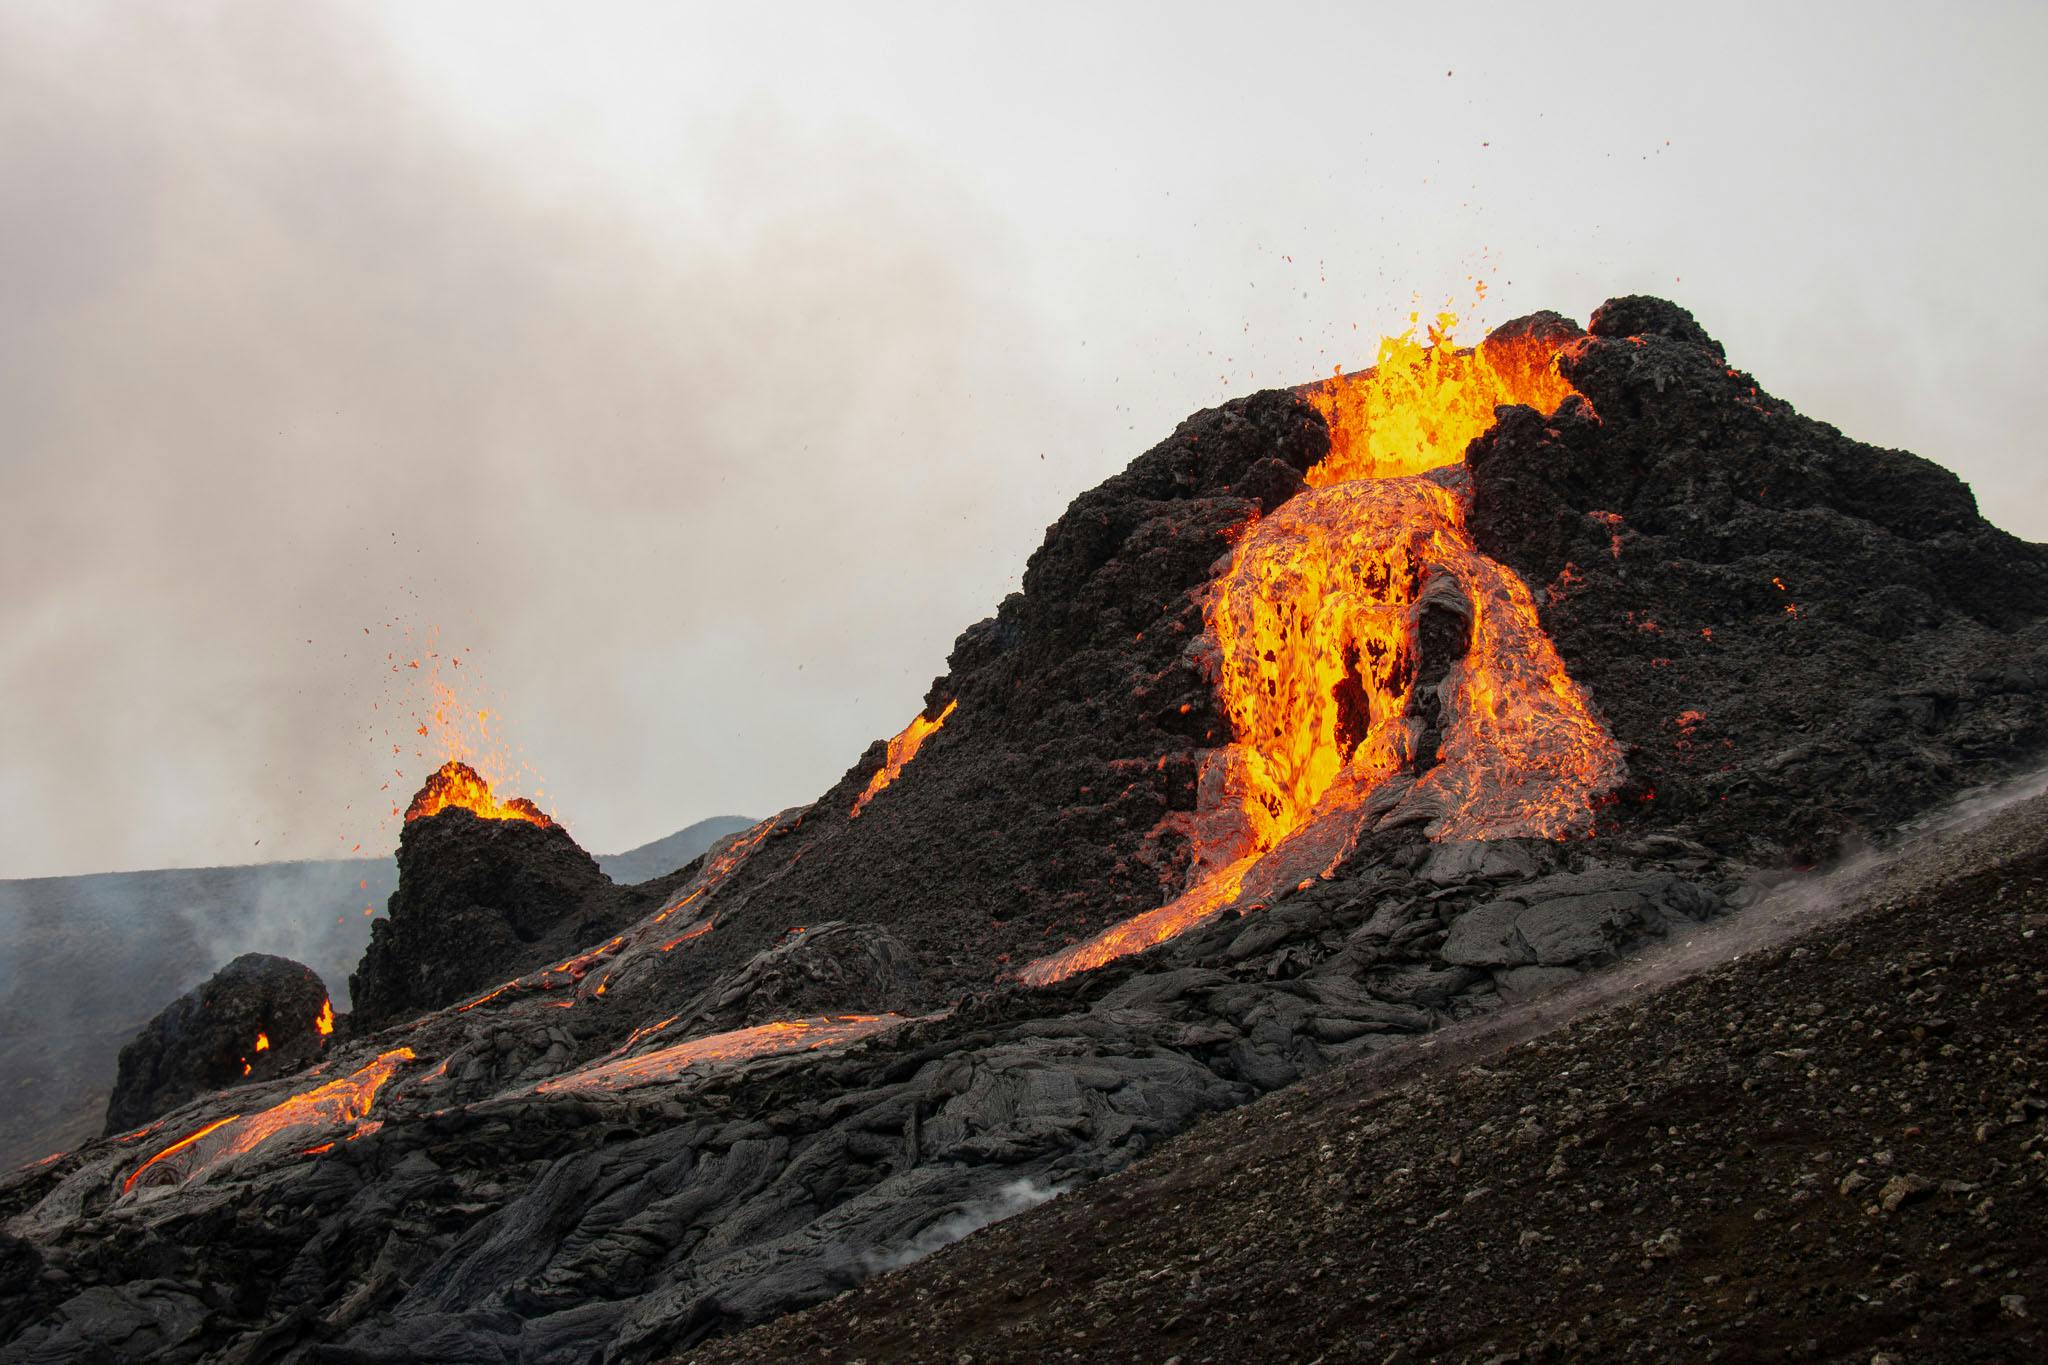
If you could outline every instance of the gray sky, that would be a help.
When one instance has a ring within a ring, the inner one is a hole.
[[[618,850],[716,812],[760,813],[809,799],[913,712],[959,629],[993,610],[1058,512],[1202,405],[1370,360],[1376,335],[1488,281],[1477,323],[1644,290],[1679,298],[1771,389],[1856,437],[1929,455],[1968,478],[1994,522],[2048,540],[2048,473],[2034,444],[2033,383],[2048,340],[2042,6],[1688,6],[1155,6],[119,5],[11,0],[0,17],[0,877],[383,851],[427,762],[407,747],[424,671],[391,673],[437,628],[464,711],[482,707],[585,846]]]

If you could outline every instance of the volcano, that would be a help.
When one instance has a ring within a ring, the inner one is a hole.
[[[1674,303],[1625,297],[1597,309],[1585,331],[1553,313],[1517,320],[1468,350],[1437,332],[1387,343],[1373,370],[1249,396],[1196,415],[1061,516],[996,614],[964,630],[920,711],[813,803],[769,818],[648,888],[613,888],[560,824],[441,772],[406,821],[394,905],[352,981],[356,1009],[306,1070],[236,1083],[0,1182],[7,1349],[31,1359],[645,1361],[832,1296],[975,1222],[1125,1168],[1205,1117],[1561,986],[1755,900],[1758,882],[1890,837],[1941,800],[2035,762],[2048,735],[2048,552],[1989,526],[1958,479],[1919,457],[1860,445],[1770,396]]]

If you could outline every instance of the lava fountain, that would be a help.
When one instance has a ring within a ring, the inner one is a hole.
[[[1482,555],[1466,531],[1463,458],[1468,443],[1493,425],[1495,407],[1518,402],[1550,413],[1573,392],[1554,364],[1563,336],[1536,330],[1493,337],[1476,349],[1456,349],[1446,314],[1419,344],[1410,335],[1383,341],[1373,370],[1334,377],[1305,394],[1331,427],[1331,453],[1307,474],[1309,488],[1245,531],[1206,600],[1206,623],[1216,645],[1217,689],[1235,741],[1220,753],[1229,805],[1196,838],[1196,883],[1178,899],[1024,968],[1022,980],[1041,985],[1172,938],[1228,905],[1329,869],[1365,828],[1424,823],[1430,839],[1567,838],[1590,829],[1595,800],[1621,781],[1622,755],[1541,628],[1531,593],[1512,571]]]
[[[482,818],[505,820],[522,820],[544,828],[551,827],[555,822],[524,796],[499,801],[488,783],[469,764],[451,758],[432,774],[413,798],[405,813],[405,822],[426,818],[452,806],[465,809]]]

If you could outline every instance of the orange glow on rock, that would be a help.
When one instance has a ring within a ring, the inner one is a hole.
[[[123,1194],[131,1191],[142,1174],[158,1163],[192,1146],[215,1131],[239,1119],[241,1115],[230,1115],[207,1125],[185,1138],[160,1151],[145,1161],[124,1180]]]
[[[1201,880],[1195,887],[1165,905],[1126,920],[1079,944],[1031,963],[1018,972],[1018,978],[1027,985],[1042,986],[1080,972],[1085,972],[1129,953],[1141,952],[1175,937],[1237,899],[1245,876],[1258,859],[1248,854]]]
[[[322,1084],[253,1115],[233,1115],[217,1121],[150,1157],[124,1180],[123,1193],[131,1191],[143,1173],[160,1162],[225,1129],[225,1136],[197,1157],[185,1179],[228,1159],[249,1152],[283,1131],[302,1129],[329,1129],[345,1125],[352,1128],[351,1139],[363,1132],[377,1093],[403,1063],[415,1060],[413,1050],[404,1047],[383,1054],[348,1076]]]
[[[672,1079],[693,1067],[736,1062],[758,1057],[843,1045],[894,1027],[906,1021],[902,1015],[888,1014],[827,1016],[784,1020],[694,1039],[639,1056],[619,1059],[541,1082],[536,1089],[541,1092],[592,1090],[618,1091]],[[648,1032],[666,1026],[667,1020]]]
[[[502,802],[494,796],[488,783],[473,769],[461,761],[450,759],[434,772],[412,800],[405,813],[406,822],[428,817],[450,807],[461,807],[482,818],[525,821],[544,828],[550,827],[555,823],[532,802],[520,796]]]
[[[255,1045],[255,1051],[259,1052],[264,1051],[269,1049],[270,1043],[266,1033],[259,1032],[256,1038]]]
[[[858,817],[870,800],[899,777],[904,767],[914,758],[926,739],[941,728],[957,707],[957,701],[950,701],[936,719],[928,720],[921,714],[915,717],[904,730],[888,742],[884,765],[873,776],[853,806],[849,818]]]

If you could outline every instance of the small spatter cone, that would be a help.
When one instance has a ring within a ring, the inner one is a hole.
[[[555,822],[526,797],[499,800],[484,779],[466,763],[450,759],[433,773],[412,800],[405,813],[407,823],[429,817],[451,807],[461,807],[482,818],[526,821],[544,828],[552,827]]]

